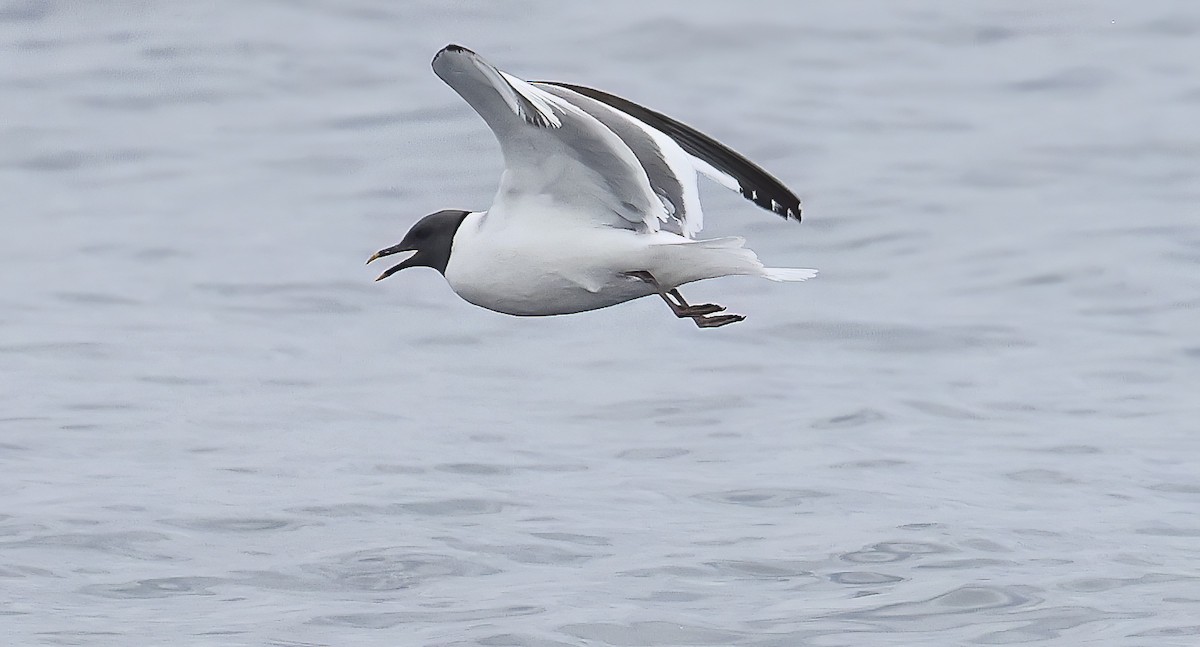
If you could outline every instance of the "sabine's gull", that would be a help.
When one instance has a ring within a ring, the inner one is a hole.
[[[395,254],[403,260],[380,275],[378,281],[408,267],[431,267],[441,272],[454,292],[470,303],[498,312],[526,317],[588,312],[657,293],[678,318],[690,318],[700,328],[719,327],[745,319],[716,304],[688,304],[677,288],[694,281],[732,275],[760,276],[775,281],[800,281],[816,276],[816,269],[766,268],[740,237],[695,240],[703,224],[697,184],[698,172],[786,219],[800,220],[800,200],[770,174],[719,142],[669,117],[601,90],[560,82],[528,82],[501,71],[470,50],[452,43],[435,55],[432,70],[481,116],[498,139],[506,165],[493,203],[487,211],[443,210],[420,219],[398,244],[378,251],[367,262]]]

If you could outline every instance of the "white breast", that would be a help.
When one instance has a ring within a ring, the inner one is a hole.
[[[622,273],[645,265],[646,243],[634,231],[582,225],[572,226],[573,219],[559,219],[559,226],[539,227],[537,218],[502,219],[501,214],[470,214],[456,233],[445,276],[452,289],[464,299],[476,305],[507,314],[533,316],[575,313],[610,306],[654,293],[648,285]]]

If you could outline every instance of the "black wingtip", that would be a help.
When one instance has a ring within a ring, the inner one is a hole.
[[[774,213],[785,219],[792,219],[798,222],[802,220],[801,214],[802,210],[799,198],[793,200],[794,196],[788,191],[787,202],[778,202],[779,198],[784,196],[778,193],[773,197],[769,196],[752,187],[739,185],[739,192],[743,197],[757,206]]]
[[[457,44],[451,43],[444,47],[436,53],[432,60],[435,62],[443,55],[448,53],[455,54],[462,54],[475,55],[475,53],[468,49]]]
[[[460,45],[452,43],[447,45],[437,52],[432,59],[431,64],[436,64],[441,57],[446,54],[466,54],[470,56],[478,56],[473,51]]]

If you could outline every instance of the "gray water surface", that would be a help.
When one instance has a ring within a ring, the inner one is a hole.
[[[1192,2],[484,3],[253,0],[197,3],[0,1],[0,630],[12,645],[716,645],[1200,645],[1200,11]],[[419,216],[445,207],[486,208],[502,163],[485,125],[428,70],[430,56],[449,41],[468,45],[516,74],[601,87],[681,118],[748,154],[804,196],[805,223],[787,223],[712,185],[706,186],[707,236],[744,235],[769,265],[821,268],[819,279],[795,286],[733,278],[688,287],[688,298],[721,302],[749,320],[720,330],[697,330],[651,299],[569,318],[515,319],[458,300],[434,271],[411,270],[376,285],[365,257],[396,241]]]

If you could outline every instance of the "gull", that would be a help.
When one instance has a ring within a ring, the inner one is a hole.
[[[379,275],[377,282],[409,267],[430,267],[440,272],[456,294],[473,305],[516,316],[546,316],[590,311],[657,294],[677,317],[690,319],[700,328],[720,327],[746,319],[714,303],[689,304],[677,288],[695,281],[733,275],[759,276],[774,281],[802,281],[817,275],[814,269],[765,267],[740,237],[695,239],[704,222],[698,192],[699,173],[786,219],[800,221],[800,200],[778,180],[736,152],[708,136],[665,115],[600,90],[561,82],[526,81],[501,71],[470,50],[452,43],[437,53],[432,62],[433,71],[481,116],[499,141],[505,165],[493,203],[486,211],[443,210],[421,218],[396,245],[379,250],[367,262],[394,255],[402,261]]]

